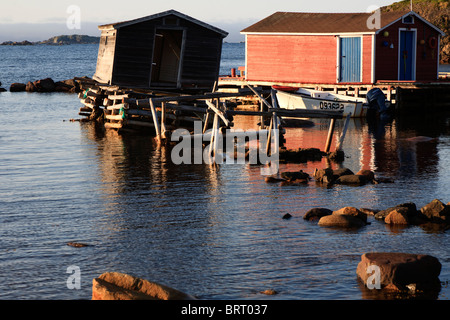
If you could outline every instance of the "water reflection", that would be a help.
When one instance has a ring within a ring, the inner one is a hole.
[[[302,170],[312,174],[316,168],[345,166],[356,172],[363,168],[373,170],[379,175],[395,178],[396,184],[370,185],[359,188],[338,186],[328,189],[318,187],[313,181],[301,186],[282,186],[265,183],[259,166],[237,164],[209,165],[173,165],[170,156],[170,148],[157,148],[152,137],[141,135],[119,135],[114,131],[88,124],[82,124],[85,149],[96,160],[99,183],[99,212],[103,215],[97,227],[104,238],[98,241],[107,244],[108,261],[115,269],[168,284],[186,292],[213,299],[264,298],[257,293],[271,287],[283,292],[276,298],[293,299],[377,298],[359,290],[355,282],[354,272],[360,255],[367,251],[429,251],[448,259],[447,249],[441,248],[448,234],[442,233],[441,245],[432,244],[426,237],[436,235],[412,228],[394,229],[376,221],[361,230],[336,230],[320,228],[315,224],[302,222],[302,215],[312,207],[328,207],[333,210],[345,206],[386,208],[408,201],[429,202],[438,183],[429,178],[448,172],[440,165],[442,154],[440,140],[415,141],[407,140],[420,134],[426,136],[428,132],[405,128],[405,122],[392,121],[376,128],[362,119],[352,119],[343,146],[346,156],[344,163],[339,164],[325,160],[303,163],[281,163],[280,171]],[[324,148],[329,126],[329,121],[314,120],[314,126],[286,129],[286,147],[291,148]],[[236,117],[236,126],[257,128],[255,119]],[[338,121],[333,142],[334,148],[343,129],[343,123]],[[290,221],[281,219],[286,212],[294,216]]]

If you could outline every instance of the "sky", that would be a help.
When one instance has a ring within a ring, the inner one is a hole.
[[[69,34],[84,34],[94,36],[100,36],[98,25],[135,19],[172,9],[202,21],[229,32],[229,36],[224,41],[235,42],[243,41],[244,37],[240,34],[241,30],[278,11],[307,12],[368,12],[369,9],[389,5],[399,0],[284,0],[225,0],[219,1],[213,0],[110,0],[106,1],[80,0],[15,0],[13,1],[2,1],[0,15],[0,42],[7,41],[21,41],[25,40],[34,41],[45,40],[53,36]]]

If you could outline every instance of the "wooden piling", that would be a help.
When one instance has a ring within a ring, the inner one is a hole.
[[[330,125],[327,138],[325,149],[325,151],[327,154],[330,150],[332,140],[334,132],[336,119],[334,118],[332,118],[330,122]]]
[[[153,99],[149,99],[149,103],[150,105],[151,111],[153,118],[155,129],[158,143],[159,142],[161,142],[161,131],[158,119],[158,117],[153,101]]]

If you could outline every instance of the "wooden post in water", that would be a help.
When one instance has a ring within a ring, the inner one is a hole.
[[[149,99],[150,106],[153,119],[156,133],[158,142],[161,142],[161,132],[159,123],[157,114],[153,101],[153,99]]]
[[[215,158],[215,156],[217,145],[217,134],[219,130],[218,128],[219,124],[219,115],[216,113],[214,116],[213,127],[212,129],[210,142],[209,149],[209,153],[210,157]]]
[[[336,151],[340,151],[342,147],[348,127],[349,122],[351,117],[351,113],[350,112],[347,116],[345,123],[344,128],[338,143],[337,148],[336,146]]]
[[[203,135],[206,132],[208,125],[210,117],[210,113],[206,113],[205,121],[203,129]],[[216,92],[218,83],[217,82],[216,80],[213,87],[211,94],[212,93]],[[212,102],[213,99],[212,98],[210,102]]]
[[[166,106],[165,102],[162,102],[161,105],[161,137],[162,139],[166,139],[166,128],[165,124],[166,114]]]
[[[328,153],[330,149],[333,135],[335,126],[336,119],[334,118],[331,119],[331,120],[328,134],[325,148],[325,152],[327,152]]]

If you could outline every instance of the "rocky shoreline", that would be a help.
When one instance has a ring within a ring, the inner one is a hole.
[[[75,79],[71,79],[56,81],[50,78],[40,79],[41,80],[30,81],[26,83],[12,83],[9,90],[11,92],[34,92],[43,93],[56,92],[75,93],[79,93],[81,90],[79,83]],[[1,81],[0,84],[0,92],[8,91],[4,88],[1,88]]]
[[[7,41],[0,43],[0,45],[7,46],[21,46],[44,45],[61,45],[84,44],[98,44],[101,37],[97,37],[85,35],[61,35],[59,36],[55,36],[50,38],[46,40],[33,42],[27,40],[21,41]]]

